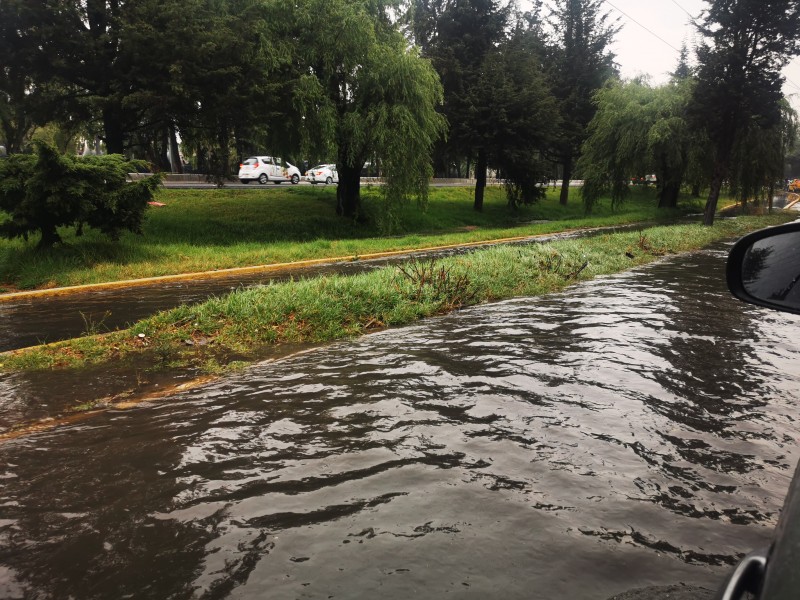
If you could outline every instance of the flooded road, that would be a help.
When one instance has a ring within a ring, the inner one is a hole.
[[[749,307],[731,299],[721,280],[726,247],[721,247],[578,285],[561,294],[482,306],[253,367],[209,386],[125,411],[109,411],[84,421],[0,444],[0,598],[388,598],[463,598],[602,599],[631,588],[684,582],[713,588],[739,554],[767,543],[795,465],[800,408],[800,318]]]

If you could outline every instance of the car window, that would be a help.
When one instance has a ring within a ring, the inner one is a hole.
[[[253,157],[246,159],[243,163],[243,165],[246,165],[251,166],[257,163],[258,159],[254,157]]]

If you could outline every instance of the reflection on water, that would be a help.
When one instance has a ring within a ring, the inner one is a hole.
[[[440,598],[446,594],[474,598],[603,598],[632,587],[683,582],[713,586],[738,555],[768,540],[797,458],[795,416],[800,395],[796,317],[770,313],[732,301],[721,283],[724,251],[712,250],[578,286],[561,295],[484,306],[268,364],[165,401],[9,442],[0,447],[0,597],[74,598]]]

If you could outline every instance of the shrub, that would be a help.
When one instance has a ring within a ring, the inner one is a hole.
[[[138,161],[130,161],[119,155],[81,157],[60,154],[53,146],[37,142],[35,155],[13,155],[0,162],[0,210],[6,211],[10,218],[0,224],[0,236],[7,238],[23,237],[27,242],[29,235],[37,232],[41,234],[38,248],[49,248],[61,241],[57,228],[64,226],[75,227],[79,236],[84,225],[95,228],[116,240],[123,229],[140,234],[145,210],[161,180],[158,175],[133,183],[127,181],[127,175],[143,165]]]

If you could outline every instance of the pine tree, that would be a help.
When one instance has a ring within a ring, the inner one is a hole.
[[[554,92],[558,100],[561,119],[561,127],[557,142],[553,149],[554,158],[562,165],[562,184],[560,202],[565,205],[568,201],[569,183],[581,146],[587,135],[587,128],[595,113],[593,95],[616,72],[613,55],[608,48],[620,27],[603,9],[603,0],[556,0],[552,16],[552,24],[556,32],[557,42],[550,61]]]

